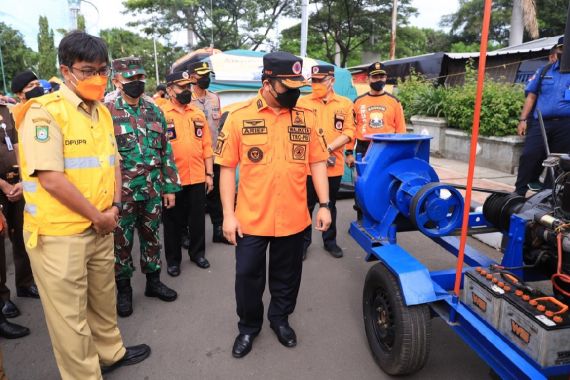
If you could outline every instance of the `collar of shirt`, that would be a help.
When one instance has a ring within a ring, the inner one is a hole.
[[[278,110],[275,108],[270,107],[265,100],[262,94],[262,89],[260,89],[257,94],[256,98],[253,99],[255,103],[258,112],[263,112],[261,111],[267,110],[274,113],[278,115],[284,113],[288,113],[289,111],[288,109],[284,108],[279,108]]]
[[[198,110],[198,108],[190,103],[189,103],[184,107],[184,111],[180,111],[180,108],[174,105],[174,104],[170,99],[169,101],[165,103],[162,107],[162,108],[164,112],[165,113],[169,111],[174,111],[179,113],[183,113],[188,111],[197,110]]]
[[[80,109],[90,115],[92,112],[97,112],[98,101],[95,101],[91,111],[85,102],[73,91],[65,84],[62,84],[59,90],[64,99],[65,99],[74,105],[75,107]]]
[[[332,92],[326,101],[326,104],[328,104],[334,101],[338,101],[336,94],[333,90]],[[311,95],[313,99],[321,102],[324,103],[324,98],[320,98],[316,97],[314,93],[311,93]]]
[[[119,95],[115,101],[115,108],[118,109],[128,109],[126,110],[132,113],[136,113],[141,108],[152,108],[152,106],[143,100],[142,96],[139,98],[137,107],[135,108],[124,100],[122,96]]]

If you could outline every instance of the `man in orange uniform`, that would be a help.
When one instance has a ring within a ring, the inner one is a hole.
[[[334,66],[330,65],[312,66],[312,94],[302,97],[299,102],[299,106],[315,110],[320,126],[324,131],[324,138],[329,156],[327,163],[327,169],[329,188],[330,209],[332,220],[330,228],[322,234],[325,249],[335,258],[343,257],[343,251],[336,243],[336,199],[344,169],[343,151],[345,144],[351,141],[354,137],[355,132],[353,104],[351,100],[345,97],[335,94],[333,87],[335,81],[334,72]],[[312,184],[312,175],[307,177],[307,190],[308,208],[311,216],[318,200],[316,192]],[[310,226],[305,230],[303,256],[304,260],[312,239],[312,230]]]
[[[368,67],[368,79],[371,90],[367,93],[357,98],[354,103],[354,110],[356,114],[356,139],[347,144],[345,153],[347,165],[352,166],[354,162],[353,150],[356,142],[356,153],[360,153],[364,156],[368,147],[370,140],[365,137],[367,134],[388,133],[406,133],[406,127],[402,105],[398,99],[384,90],[387,78],[386,72],[384,66],[379,62],[375,62]]]
[[[163,216],[165,251],[165,255],[167,262],[167,273],[174,277],[180,275],[181,251],[181,238],[184,228],[190,227],[190,245],[188,251],[191,260],[199,267],[205,269],[211,266],[205,256],[205,213],[206,193],[211,191],[213,187],[213,154],[210,131],[204,113],[190,103],[192,99],[191,84],[187,71],[171,73],[166,78],[169,101],[161,106],[167,123],[167,135],[171,143],[175,162],[182,182],[182,191],[176,193],[175,207],[165,210]]]
[[[312,223],[307,209],[306,188],[307,165],[311,168],[315,188],[321,205],[317,215],[316,229],[323,231],[329,227],[331,219],[328,203],[328,186],[325,163],[328,156],[323,140],[324,132],[319,126],[312,110],[295,106],[300,94],[299,88],[306,84],[302,71],[302,60],[287,52],[272,52],[263,57],[262,88],[256,97],[246,102],[230,113],[218,137],[216,147],[216,163],[221,166],[220,189],[223,211],[223,229],[225,238],[236,247],[236,279],[235,286],[239,334],[235,340],[231,355],[239,359],[249,353],[263,323],[263,295],[266,279],[266,252],[269,245],[269,287],[271,298],[268,313],[270,324],[280,343],[287,347],[294,347],[297,343],[296,334],[289,324],[288,317],[294,310],[301,280],[304,229]],[[240,176],[237,206],[234,213],[235,187],[235,168],[240,165]]]

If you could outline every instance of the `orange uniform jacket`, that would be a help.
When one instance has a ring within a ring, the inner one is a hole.
[[[174,158],[181,180],[182,185],[189,185],[205,182],[205,165],[204,160],[213,156],[210,132],[204,113],[191,104],[186,105],[183,112],[179,111],[172,102],[168,101],[161,106],[163,112],[167,123],[167,135],[171,144]]]
[[[354,149],[355,140],[369,140],[363,136],[368,134],[385,133],[406,133],[406,128],[403,110],[400,101],[394,96],[386,92],[380,95],[363,94],[354,101],[354,109],[356,116],[356,139],[354,140],[347,144],[346,149]]]
[[[313,111],[302,107],[296,107],[291,111],[282,108],[278,114],[266,104],[262,96],[258,95],[230,113],[218,137],[215,152],[217,165],[234,168],[239,164],[239,183],[236,216],[240,223],[243,233],[258,236],[288,236],[303,231],[311,222],[307,207],[306,182],[308,164],[327,160],[328,155],[323,138],[325,133],[318,125]]]
[[[312,94],[302,97],[299,101],[297,105],[314,110],[319,121],[319,125],[323,128],[325,133],[324,137],[327,145],[332,143],[338,136],[345,135],[352,141],[355,135],[353,104],[351,100],[347,98],[333,93],[325,104],[321,98],[316,97]],[[327,168],[328,177],[342,176],[344,171],[344,166],[343,149],[339,148],[332,153],[336,158],[335,165]]]

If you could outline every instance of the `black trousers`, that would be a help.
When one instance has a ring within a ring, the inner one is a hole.
[[[23,238],[23,213],[25,203],[23,199],[17,202],[10,202],[2,193],[0,196],[0,203],[3,207],[3,212],[9,226],[8,236],[12,243],[12,249],[15,271],[15,279],[16,287],[30,287],[34,282],[32,271],[27,253],[25,249],[25,244]],[[5,243],[4,236],[0,236],[0,299],[5,300],[10,300],[10,291],[6,284],[7,277],[6,258]]]
[[[181,239],[183,231],[188,225],[190,228],[190,245],[188,251],[191,260],[196,260],[197,258],[205,256],[205,183],[201,183],[183,186],[182,190],[176,193],[175,207],[163,210],[164,239],[165,249],[165,255],[168,266],[179,265],[182,259],[181,250]]]
[[[528,183],[536,180],[543,170],[542,163],[546,157],[545,149],[539,125],[537,120],[528,121],[527,132],[522,153],[519,160],[519,165],[516,183],[515,184],[516,192],[521,195],[526,194]],[[551,153],[566,153],[570,152],[570,118],[563,118],[554,120],[544,120],[545,128],[548,142]],[[552,187],[551,175],[547,173],[545,184],[546,187]]]
[[[337,234],[336,225],[336,217],[337,213],[336,204],[337,195],[341,182],[342,176],[337,176],[333,177],[328,177],[329,189],[330,209],[332,222],[328,230],[322,233],[323,242],[326,249],[327,248],[336,245],[336,238]],[[318,202],[317,194],[312,181],[312,176],[307,176],[307,197],[308,207],[311,218],[315,207]],[[312,241],[312,224],[304,230],[304,248],[307,249],[310,245]]]
[[[294,311],[300,286],[302,269],[303,231],[296,234],[283,237],[271,237],[246,235],[242,238],[238,238],[236,250],[236,274],[235,289],[237,308],[237,313],[239,317],[238,327],[240,334],[257,334],[261,329],[263,322],[264,305],[262,299],[266,282],[266,265],[267,249],[269,245],[269,288],[271,299],[268,311],[268,318],[272,327],[288,323],[288,317]]]
[[[220,195],[219,186],[220,169],[220,165],[214,164],[213,168],[214,176],[214,186],[212,191],[206,195],[208,213],[209,213],[212,225],[215,226],[221,226],[223,223],[223,213]]]

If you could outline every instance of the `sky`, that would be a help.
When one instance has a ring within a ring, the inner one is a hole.
[[[60,28],[69,29],[70,25],[70,19],[67,0],[0,0],[0,21],[1,21],[18,30],[23,34],[26,44],[33,49],[37,50],[38,19],[41,14],[48,17],[50,28],[55,30]],[[90,0],[81,2],[81,13],[85,15],[87,31],[92,34],[98,34],[100,30],[115,27],[127,28],[126,23],[133,18],[122,14],[123,8],[121,0]],[[442,15],[453,13],[458,8],[458,0],[412,0],[413,6],[419,10],[419,15],[410,20],[410,24],[414,26],[439,29],[439,21]],[[301,21],[289,18],[280,20],[279,25],[281,31]],[[181,45],[186,43],[186,33],[175,33],[171,36],[173,41]],[[55,31],[56,45],[62,36]]]

